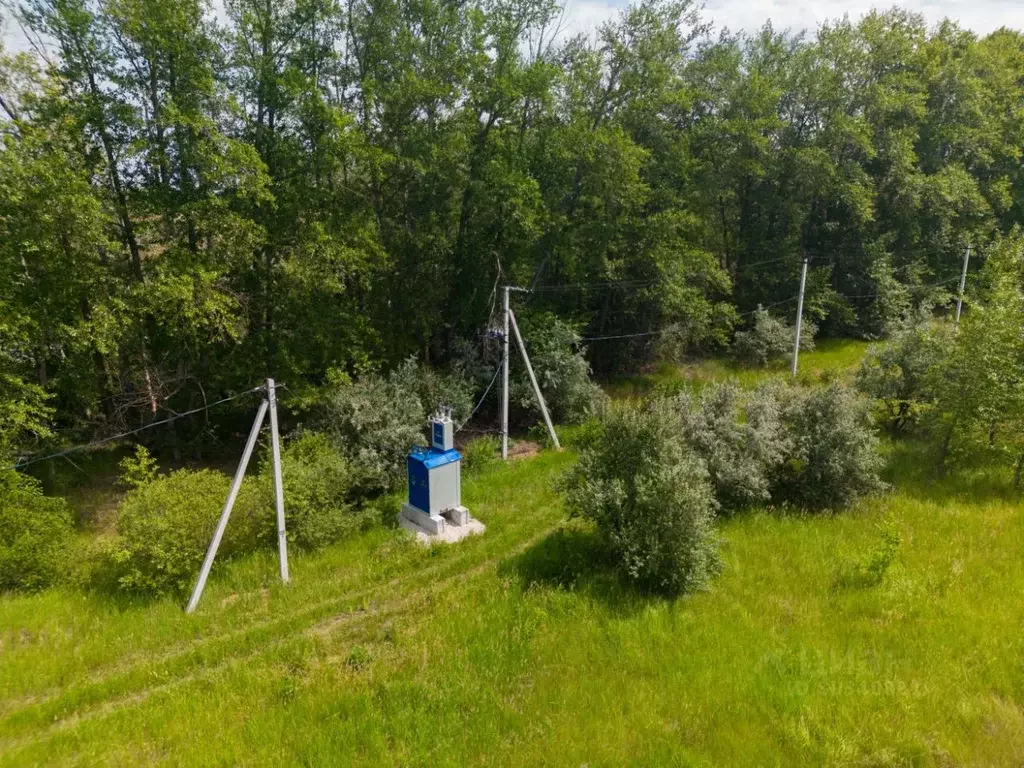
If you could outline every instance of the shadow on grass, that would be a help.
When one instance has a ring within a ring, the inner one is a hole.
[[[615,614],[626,616],[635,614],[650,602],[671,599],[639,590],[625,580],[617,570],[610,554],[595,530],[571,525],[555,531],[517,556],[507,559],[499,565],[499,575],[517,580],[524,591],[532,589],[550,589],[577,593],[591,598],[603,604]]]

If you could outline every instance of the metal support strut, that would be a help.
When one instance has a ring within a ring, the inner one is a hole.
[[[808,258],[805,256],[803,260],[800,284],[796,322],[794,348],[791,373],[793,377],[796,377],[798,369],[798,360],[800,347],[802,327],[802,315],[807,272],[808,268]]]
[[[521,354],[525,363],[531,384],[546,425],[554,446],[557,450],[561,448],[560,444],[533,369],[527,353],[525,345],[513,312],[510,308],[508,313],[512,328]]]

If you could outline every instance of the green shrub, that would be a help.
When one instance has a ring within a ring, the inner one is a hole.
[[[782,392],[782,416],[789,434],[789,451],[772,493],[773,501],[808,509],[838,509],[847,506],[860,496],[881,490],[885,487],[878,476],[883,463],[866,404],[851,391],[837,384],[806,389],[794,387]]]
[[[153,481],[158,475],[158,468],[156,460],[152,456],[144,445],[137,445],[134,454],[121,460],[119,464],[121,473],[118,481],[120,485],[128,489],[136,488]]]
[[[120,507],[117,528],[120,535],[111,553],[120,586],[129,590],[159,594],[183,592],[194,584],[230,487],[230,478],[218,472],[180,470],[139,485],[127,494]],[[255,549],[260,534],[267,530],[273,510],[260,505],[254,485],[247,482],[243,485],[218,552],[218,562]]]
[[[881,404],[884,409],[886,421],[896,429],[903,429],[916,423],[924,409],[934,401],[932,371],[946,359],[952,340],[946,332],[929,326],[925,321],[899,327],[887,343],[870,346],[857,373],[856,384],[859,390]]]
[[[326,435],[315,433],[305,433],[287,444],[282,453],[282,480],[288,541],[301,549],[313,550],[340,539],[358,529],[365,519],[351,502],[352,470],[348,463],[333,446]],[[260,509],[276,510],[273,479],[273,466],[269,455],[263,464],[259,475]],[[270,540],[276,545],[276,512],[274,512],[274,525],[270,526]]]
[[[732,354],[742,364],[762,367],[792,354],[795,337],[795,326],[790,326],[769,314],[766,310],[759,307],[753,316],[753,321],[750,330],[736,332],[731,350]],[[810,319],[805,317],[802,324],[800,347],[802,351],[814,350],[814,338],[817,332],[817,327]]]
[[[461,450],[463,466],[467,473],[478,474],[490,468],[500,464],[500,439],[493,436],[484,436],[471,441]]]
[[[880,536],[880,541],[866,553],[851,561],[844,563],[838,570],[834,579],[834,587],[839,588],[867,588],[879,586],[899,556],[902,543],[902,537],[898,529],[890,521],[877,526]]]
[[[38,481],[8,470],[0,472],[0,590],[17,589],[38,589],[54,583],[58,578],[73,536],[73,520],[69,506],[64,499],[44,496]]]
[[[390,379],[393,384],[419,400],[425,414],[430,415],[436,412],[441,405],[451,408],[453,419],[457,426],[469,417],[475,402],[476,386],[472,380],[457,371],[443,372],[418,362],[415,357],[410,357],[392,373]]]
[[[680,438],[683,424],[676,406],[660,399],[646,406],[627,405],[608,412],[603,438],[582,451],[577,465],[563,478],[570,514],[592,520],[625,575],[640,587],[672,594],[705,587],[719,566],[717,537],[713,527],[715,500],[704,463]]]
[[[579,335],[575,328],[552,313],[545,312],[518,319],[526,348],[553,421],[569,423],[581,423],[598,410],[606,398],[602,388],[590,378],[591,370],[582,350],[578,348]],[[511,398],[539,418],[540,412],[525,366],[521,361],[516,361],[514,379],[511,385]],[[513,342],[513,360],[518,356],[517,344]]]
[[[762,388],[755,392],[744,409],[741,403],[741,391],[735,383],[707,387],[697,398],[681,393],[674,401],[680,409],[683,422],[683,437],[706,462],[721,509],[727,511],[770,502],[772,482],[789,449],[789,439],[782,421],[778,399],[772,389]]]
[[[424,442],[427,418],[418,396],[409,390],[406,374],[393,374],[387,378],[372,373],[354,382],[345,377],[339,377],[327,387],[314,422],[318,429],[329,437],[334,446],[344,456],[352,470],[352,487],[357,495],[368,496],[399,487],[404,479],[406,456],[413,445]]]

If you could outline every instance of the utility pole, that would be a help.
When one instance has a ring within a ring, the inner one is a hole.
[[[272,378],[266,379],[267,399],[269,406],[272,446],[272,453],[279,553],[281,579],[285,583],[289,582],[289,575],[285,521],[284,498],[277,412],[275,383]]]
[[[224,506],[213,537],[210,543],[195,587],[185,612],[191,614],[197,606],[203,592],[218,549],[225,531],[261,428],[269,406],[268,400],[264,399],[261,404],[249,435],[242,458],[237,469],[226,501]]]
[[[547,408],[546,403],[538,384],[535,374],[528,356],[524,342],[514,315],[510,308],[508,315],[511,321],[512,329],[515,335],[519,349],[525,363],[532,387],[546,425],[555,448],[560,450],[560,444]]]
[[[962,273],[960,277],[955,317],[954,330],[958,331],[965,288],[965,284],[967,273],[969,260],[971,252],[971,245],[968,244],[965,251],[962,269]]]
[[[556,449],[561,447],[531,364],[527,354],[524,342],[510,306],[510,292],[530,293],[531,289],[512,286],[504,286],[503,301],[503,335],[501,429],[502,459],[507,461],[508,455],[509,421],[509,377],[511,332],[515,333],[519,348],[525,362],[533,389],[553,443]]]
[[[807,272],[808,266],[808,257],[805,255],[803,260],[798,301],[795,335],[794,349],[792,363],[792,376],[796,378],[798,367],[798,359],[800,347],[802,326],[802,315]]]
[[[509,363],[510,341],[509,337],[510,323],[510,287],[505,285],[503,296],[503,335],[502,340],[503,348],[502,369],[501,441],[502,460],[507,460],[508,456],[509,408]]]
[[[276,401],[276,389],[274,379],[268,378],[265,383],[265,394],[251,429],[241,460],[236,470],[230,490],[208,549],[186,611],[189,615],[195,610],[201,597],[239,492],[250,460],[268,411],[270,415],[273,467],[280,563],[281,580],[287,584],[289,576],[284,510],[284,500]]]

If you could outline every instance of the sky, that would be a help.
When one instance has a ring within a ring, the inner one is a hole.
[[[894,3],[859,0],[843,2],[839,0],[705,0],[704,17],[713,21],[716,31],[725,27],[735,31],[755,31],[770,19],[776,29],[807,30],[813,32],[824,20],[839,18],[848,13],[854,20],[873,8],[886,9]],[[962,26],[984,35],[1002,26],[1024,28],[1024,0],[904,0],[900,5],[904,8],[923,14],[928,22],[934,24],[947,17],[959,20]],[[627,0],[566,0],[565,29],[571,32],[591,30],[603,21],[614,16],[618,9],[626,5]],[[4,25],[4,46],[9,49],[21,50],[27,46],[16,24],[9,22]]]
[[[822,0],[705,0],[704,17],[713,21],[716,31],[726,27],[733,31],[756,31],[769,19],[778,31],[785,29],[814,31],[822,22],[848,14],[855,20],[872,9],[884,10],[892,6],[893,2]],[[905,0],[898,5],[906,9],[923,14],[928,23],[935,24],[947,17],[959,20],[961,25],[982,35],[1004,26],[1024,28],[1024,0]],[[566,25],[576,31],[587,31],[615,14],[627,2],[607,0],[567,0]]]

